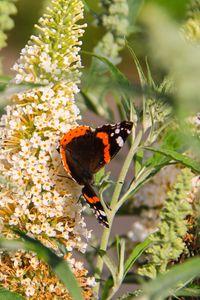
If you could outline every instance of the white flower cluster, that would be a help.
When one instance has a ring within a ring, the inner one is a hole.
[[[36,300],[41,299],[45,299],[49,300],[54,299],[61,299],[72,300],[68,292],[49,267],[48,264],[43,263],[38,259],[34,253],[21,250],[16,252],[10,252],[8,253],[3,251],[1,252],[0,271],[0,281],[4,286],[6,288],[10,289],[10,288],[26,297],[26,299]],[[83,294],[85,300],[89,300],[93,299],[92,294],[92,288],[95,284],[94,278],[86,277],[87,271],[80,262],[77,262],[69,256],[67,259],[79,283],[82,288]],[[12,278],[12,284],[10,284],[10,278]]]
[[[86,247],[86,242],[90,234],[81,215],[82,207],[78,202],[80,194],[80,188],[66,173],[62,165],[60,156],[57,150],[60,138],[68,131],[78,125],[76,120],[80,119],[79,110],[75,103],[75,96],[79,91],[77,85],[81,63],[78,53],[80,43],[78,39],[83,33],[82,25],[75,24],[83,17],[83,3],[79,0],[52,0],[51,7],[46,15],[40,19],[39,37],[31,37],[31,40],[22,52],[20,59],[14,68],[17,72],[16,83],[24,82],[43,85],[19,93],[11,97],[10,105],[6,109],[6,114],[2,116],[0,123],[0,163],[3,179],[0,183],[1,190],[0,195],[1,210],[0,215],[0,234],[7,238],[16,238],[10,227],[16,227],[28,235],[38,239],[45,245],[61,255],[59,246],[63,245],[68,252],[77,249],[84,252]],[[0,257],[0,281],[1,285],[13,291],[20,293],[28,299],[71,299],[65,288],[48,266],[36,258],[34,254],[21,251],[13,253],[2,251]],[[92,288],[94,279],[87,277],[87,272],[80,263],[72,259],[69,253],[63,257],[72,265],[72,269],[82,288],[85,299],[92,299]]]
[[[119,63],[120,59],[118,56],[120,50],[122,50],[125,44],[125,38],[128,34],[129,21],[128,20],[129,8],[127,0],[114,0],[106,2],[106,7],[108,7],[107,13],[103,14],[102,21],[103,26],[106,28],[106,33],[101,40],[97,45],[94,50],[97,54],[106,57],[114,63]]]
[[[31,36],[31,39],[26,47],[22,50],[20,58],[13,68],[17,72],[16,81],[17,83],[26,82],[45,84],[52,82],[65,81],[70,81],[77,82],[80,74],[79,69],[81,66],[79,52],[82,42],[78,40],[83,34],[85,25],[76,24],[79,20],[83,19],[83,3],[79,0],[68,1],[64,0],[52,0],[51,7],[47,8],[48,13],[39,19],[39,25],[35,26],[40,32],[38,36]]]
[[[76,203],[80,193],[80,189],[71,179],[59,176],[66,176],[61,163],[59,154],[56,149],[60,138],[64,133],[74,126],[78,117],[79,111],[74,102],[74,94],[79,91],[75,83],[62,83],[58,85],[51,85],[30,90],[15,95],[13,101],[16,103],[7,107],[7,113],[2,117],[1,122],[2,128],[0,132],[2,140],[1,151],[0,157],[5,178],[12,184],[12,191],[3,186],[0,197],[1,205],[5,210],[9,209],[9,213],[3,221],[5,225],[19,226],[24,231],[38,236],[47,243],[53,237],[64,242],[68,250],[77,247],[83,252],[85,248],[85,244],[81,243],[80,235],[88,236],[85,224],[81,217],[81,205]]]

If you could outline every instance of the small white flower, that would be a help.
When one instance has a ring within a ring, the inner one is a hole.
[[[47,227],[46,234],[50,237],[55,237],[56,235],[56,231],[49,227],[48,229]]]
[[[39,225],[35,224],[31,226],[31,232],[34,234],[39,234],[43,231],[42,230]]]
[[[36,220],[36,215],[34,214],[30,214],[29,212],[28,216],[29,220],[34,221]]]
[[[35,288],[32,286],[28,286],[25,291],[26,296],[29,297],[33,296],[35,293]]]
[[[87,285],[91,286],[92,287],[96,286],[96,284],[95,277],[88,277],[87,280]]]
[[[42,200],[40,196],[35,196],[37,197],[33,197],[32,200],[32,201],[36,207],[41,205],[42,204]]]
[[[38,196],[41,191],[41,186],[39,185],[35,186],[34,185],[31,189],[31,191],[32,195]]]
[[[23,76],[21,74],[17,74],[15,78],[16,84],[20,84],[23,80]],[[15,68],[17,68],[17,64],[15,64]]]
[[[35,269],[37,269],[39,264],[39,260],[35,257],[32,257],[30,261],[31,266]]]
[[[49,205],[52,200],[52,194],[49,192],[45,192],[47,193],[43,193],[43,195],[42,200],[43,198],[43,204],[45,205]]]
[[[23,268],[19,269],[17,269],[16,272],[16,277],[18,277],[18,278],[23,276],[25,272]]]
[[[12,225],[10,226],[14,225],[14,226],[18,224],[19,223],[19,219],[15,216],[11,217],[11,219],[9,221],[9,225]]]
[[[41,226],[42,231],[46,232],[46,230],[50,228],[50,224],[47,222],[43,222]]]
[[[49,208],[48,207],[46,212],[47,216],[48,217],[53,218],[55,215],[55,209]]]
[[[16,207],[15,210],[14,215],[17,217],[21,217],[23,214],[24,213],[22,207]]]
[[[48,87],[43,88],[41,89],[42,95],[40,99],[43,101],[48,101],[52,99],[50,98],[53,98],[55,94],[55,93],[52,88],[48,86]]]
[[[64,230],[64,226],[63,222],[60,222],[56,224],[56,230],[60,231],[61,232],[65,231]]]

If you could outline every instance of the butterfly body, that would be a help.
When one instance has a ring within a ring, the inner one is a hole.
[[[60,153],[64,168],[78,184],[83,185],[82,194],[90,206],[94,211],[97,218],[104,226],[108,227],[108,223],[107,218],[99,198],[93,188],[93,176],[115,156],[121,148],[131,131],[133,123],[128,121],[124,121],[113,125],[109,124],[93,129],[88,126],[79,126],[66,133],[62,138],[60,142]]]

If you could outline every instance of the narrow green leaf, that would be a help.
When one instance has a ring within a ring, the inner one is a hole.
[[[100,250],[99,253],[101,256],[103,260],[107,266],[112,275],[112,277],[115,284],[116,282],[117,274],[118,270],[117,272],[117,267],[115,263],[109,255],[105,253],[107,252],[103,251]]]
[[[100,171],[98,171],[95,175],[95,184],[97,185],[101,183],[101,182],[104,178],[106,174],[105,173],[105,168],[101,168]]]
[[[189,259],[189,260],[182,264],[174,267],[166,273],[158,276],[156,279],[151,281],[147,283],[143,286],[144,294],[148,296],[149,298],[150,299],[159,300],[163,299],[168,296],[172,295],[174,292],[172,289],[177,287],[181,282],[185,282],[190,280],[200,275],[200,257],[196,257],[196,258]]]
[[[96,58],[105,64],[108,68],[112,76],[112,79],[119,85],[119,89],[121,87],[123,87],[123,89],[120,89],[122,96],[122,102],[121,100],[124,109],[126,113],[127,117],[129,117],[130,109],[130,107],[129,102],[127,97],[127,93],[123,92],[129,87],[130,89],[130,85],[129,81],[119,69],[106,58],[89,52],[83,51],[82,52]]]
[[[94,54],[90,54],[94,57],[95,57],[106,64],[108,67],[111,73],[113,78],[117,83],[122,84],[129,86],[129,84],[130,84],[128,80],[120,70],[106,58],[105,57]]]
[[[136,66],[140,81],[142,87],[145,87],[147,84],[147,80],[142,68],[142,67],[134,51],[130,45],[129,45],[127,41],[127,45],[128,49],[132,56]]]
[[[59,257],[52,251],[37,240],[30,237],[18,230],[13,229],[13,231],[21,237],[25,241],[19,240],[12,240],[0,239],[0,248],[7,248],[13,250],[23,249],[37,253],[38,257],[42,260],[50,265],[52,269],[67,289],[74,300],[83,300],[82,293],[81,295],[81,290],[67,262],[60,257]]]
[[[25,298],[24,298],[20,295],[14,292],[12,292],[6,289],[2,288],[0,288],[0,299],[3,300],[25,300]]]
[[[169,130],[165,135],[163,138],[162,145],[161,143],[161,148],[165,149],[174,150],[180,152],[181,152],[185,151],[188,147],[188,145],[186,145],[186,140],[179,130]],[[171,158],[165,156],[159,153],[155,153],[151,158],[147,159],[147,160],[144,165],[149,168],[155,168],[153,169],[158,170],[162,167],[169,164]]]
[[[147,147],[143,147],[146,149],[150,151],[155,152],[161,154],[182,164],[186,166],[187,167],[191,168],[192,170],[197,172],[200,173],[200,165],[198,162],[187,156],[177,152],[173,150],[160,148]]]
[[[120,242],[120,238],[118,235],[114,238],[116,238],[116,246],[118,259],[119,261],[120,251],[120,246],[121,248]]]
[[[98,115],[99,115],[99,112],[97,107],[90,97],[82,90],[80,91],[82,92],[80,92],[84,99],[86,105],[88,109]]]
[[[146,239],[141,243],[137,245],[136,246],[132,251],[130,255],[126,261],[125,263],[124,272],[124,278],[135,262],[142,254],[150,244],[152,241],[151,242],[148,238]]]
[[[110,291],[113,286],[113,278],[111,277],[109,277],[106,281],[104,285],[103,284],[103,289],[102,293],[101,300],[106,300],[108,297]]]
[[[152,76],[152,71],[151,73],[150,67],[148,62],[147,57],[145,59],[147,71],[147,82],[149,86],[150,86],[155,90],[156,90],[156,86]]]
[[[137,177],[138,174],[142,167],[142,165],[144,153],[143,149],[140,149],[136,154],[134,158],[135,160],[135,176]]]
[[[176,297],[177,296],[186,297],[200,297],[200,288],[184,288],[182,289],[177,292],[175,292]]]
[[[12,78],[11,76],[7,75],[0,75],[0,82],[4,82],[8,83]]]
[[[144,0],[128,0],[129,12],[128,18],[129,22],[129,29],[128,27],[129,33],[135,32],[137,27],[135,25],[137,16],[138,16],[140,9],[142,6],[144,2]]]
[[[3,92],[6,88],[10,81],[12,77],[5,75],[1,75],[0,78],[0,92]]]
[[[125,248],[125,241],[126,240],[122,239],[120,241],[119,253],[118,264],[118,274],[117,276],[118,282],[122,282],[124,273],[124,264]]]

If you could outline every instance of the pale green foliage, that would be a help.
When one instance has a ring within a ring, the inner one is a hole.
[[[200,0],[190,0],[189,4],[188,5],[187,13],[188,17],[194,18],[198,18],[200,15]]]
[[[158,231],[150,236],[150,238],[154,244],[146,251],[150,255],[150,262],[142,268],[138,270],[140,274],[148,276],[152,278],[156,277],[158,273],[162,273],[166,271],[168,266],[169,262],[173,260],[177,260],[186,247],[182,239],[186,233],[188,229],[186,219],[185,219],[187,215],[192,214],[192,207],[187,198],[188,197],[188,193],[191,189],[192,185],[191,181],[194,174],[188,169],[184,169],[178,177],[173,189],[169,192],[165,203],[164,208],[161,212],[161,222],[159,226]]]
[[[128,34],[129,21],[128,20],[129,8],[127,0],[115,0],[113,1],[102,1],[102,6],[106,7],[106,10],[102,17],[102,23],[106,30],[105,34],[94,49],[94,52],[100,55],[108,58],[111,62],[116,63],[120,63],[119,51],[122,50],[125,45],[125,38]]]
[[[200,1],[198,0],[191,0],[188,6],[188,11],[187,16],[188,14],[188,19],[184,26],[183,26],[185,37],[194,42],[200,42]]]
[[[151,144],[155,142],[163,128],[168,124],[169,120],[171,120],[171,108],[165,101],[161,100],[159,100],[159,101],[152,97],[147,97],[149,98],[145,99],[144,105],[145,111],[144,109],[143,120],[143,128],[146,133],[149,129],[148,139],[146,140],[146,144]],[[151,79],[151,83],[149,83],[149,86],[156,92],[161,93],[165,93],[169,91],[170,89],[171,82],[168,80],[164,80],[162,84],[158,87],[154,83],[152,77]]]
[[[182,106],[182,111],[187,112],[188,114],[197,109],[197,106],[200,101],[199,87],[200,69],[200,53],[199,48],[195,45],[188,43],[183,37],[179,26],[173,21],[162,11],[157,7],[149,5],[144,10],[142,17],[143,22],[149,27],[149,46],[151,55],[156,65],[168,74],[173,83],[174,90],[174,94],[177,100],[177,104]]]

